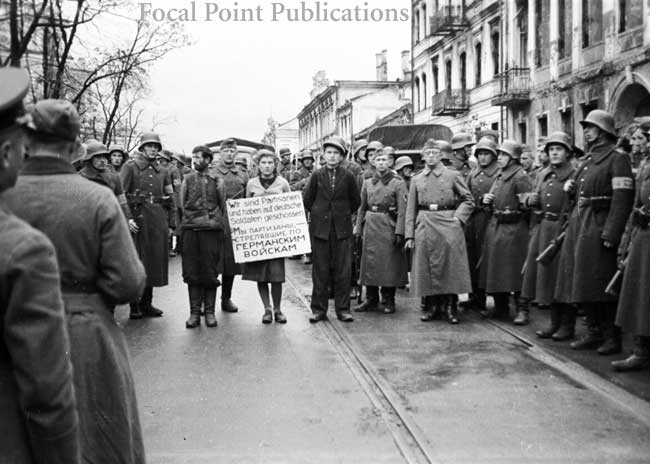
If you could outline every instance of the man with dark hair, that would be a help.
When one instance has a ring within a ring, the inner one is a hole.
[[[81,463],[77,413],[74,392],[69,340],[65,325],[65,317],[54,247],[46,236],[12,214],[3,205],[3,193],[15,184],[24,156],[23,132],[19,121],[24,112],[22,101],[29,89],[29,77],[23,70],[12,68],[0,68],[0,202],[0,313],[0,332],[4,335],[0,340],[0,427],[0,462],[7,463],[71,464]]]
[[[313,314],[309,321],[313,323],[321,321],[327,318],[329,286],[332,282],[335,300],[335,308],[338,318],[345,322],[353,321],[350,311],[352,215],[360,205],[360,194],[354,175],[339,165],[347,152],[346,144],[342,138],[335,136],[325,142],[323,148],[326,165],[313,173],[303,195],[306,210],[311,214],[310,232],[312,239],[312,256],[313,262],[312,273],[313,287],[311,305]]]
[[[117,200],[111,191],[78,175],[70,163],[77,150],[80,120],[74,105],[64,100],[42,100],[31,109],[27,135],[27,147],[29,154],[15,188],[8,193],[7,204],[20,217],[44,233],[53,242],[61,275],[61,285],[68,325],[75,392],[80,422],[82,456],[83,462],[140,464],[145,461],[137,404],[126,341],[113,316],[116,305],[133,301],[142,291],[145,279],[144,269],[135,250],[126,221]]]
[[[192,153],[194,171],[186,175],[182,184],[180,194],[180,204],[183,210],[183,220],[181,224],[183,249],[182,254],[182,264],[183,280],[187,284],[190,304],[190,316],[186,323],[186,328],[194,328],[199,326],[202,306],[204,310],[206,327],[217,327],[215,315],[216,292],[220,282],[218,278],[223,238],[225,199],[222,180],[209,175],[208,168],[213,159],[212,151],[207,146],[197,146]]]

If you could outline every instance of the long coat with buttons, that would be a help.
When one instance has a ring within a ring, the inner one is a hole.
[[[150,161],[142,154],[138,154],[136,158],[126,162],[120,172],[124,192],[136,222],[140,229],[134,237],[135,245],[146,271],[148,287],[160,287],[168,284],[168,230],[176,227],[176,208],[174,202],[172,185],[168,170],[164,168],[155,160]]]
[[[408,265],[404,250],[395,246],[394,241],[395,234],[404,236],[404,227],[407,193],[403,180],[396,174],[388,170],[383,177],[376,176],[364,182],[361,192],[361,204],[357,215],[356,232],[363,235],[363,247],[360,268],[360,284],[369,286],[392,287],[400,287],[408,284]]]
[[[529,235],[528,223],[523,212],[520,207],[520,199],[532,189],[532,180],[519,165],[514,164],[499,172],[490,192],[495,195],[492,205],[495,212],[501,212],[508,211],[521,214],[521,218],[515,223],[500,223],[495,215],[492,216],[486,230],[481,269],[481,287],[489,293],[520,292],[522,283],[522,270],[526,259]]]
[[[246,192],[246,187],[249,180],[247,174],[243,172],[234,164],[228,165],[220,161],[209,167],[209,174],[213,177],[222,179],[223,183],[226,200],[245,198]],[[226,226],[224,229],[224,235],[221,264],[220,269],[222,274],[227,276],[238,275],[242,273],[243,266],[235,262],[234,255],[231,232],[227,214],[225,214]]]
[[[648,283],[650,279],[650,228],[643,229],[633,224],[631,217],[627,226],[626,235],[629,235],[629,248],[621,251],[621,258],[627,252],[628,259],[622,283],[616,319],[616,325],[621,327],[625,333],[650,337],[650,287]],[[647,161],[638,168],[635,202],[634,206],[646,214],[650,214],[650,165]]]
[[[616,152],[613,142],[606,142],[592,146],[575,174],[576,185],[573,194],[576,205],[573,209],[559,261],[559,274],[556,285],[555,296],[558,302],[568,303],[613,302],[616,298],[605,293],[606,288],[617,269],[616,254],[634,199],[634,191],[631,165],[629,156]],[[580,197],[605,197],[611,199],[611,206],[597,207],[580,202]],[[613,248],[606,248],[603,243],[605,240],[613,244]]]
[[[497,164],[495,160],[492,164],[484,168],[479,166],[470,173],[467,179],[468,187],[472,194],[475,202],[475,207],[466,225],[465,232],[467,250],[473,289],[478,289],[480,260],[485,239],[485,234],[491,215],[491,209],[483,204],[483,196],[489,192],[496,178],[498,171]]]
[[[540,212],[548,217],[542,217],[541,221],[533,230],[530,241],[526,260],[527,264],[522,286],[522,296],[533,300],[542,305],[550,305],[553,301],[553,297],[558,269],[558,262],[557,255],[551,263],[545,265],[535,262],[537,258],[561,232],[564,222],[563,215],[567,214],[569,202],[569,195],[563,190],[564,183],[576,172],[568,161],[565,165],[557,168],[549,167],[538,173],[537,177],[538,181],[534,190],[540,200],[535,203],[528,201],[528,206],[538,208]]]
[[[432,170],[428,168],[412,178],[407,204],[405,224],[405,239],[414,239],[414,249],[412,267],[412,288],[415,296],[419,297],[431,295],[468,293],[471,289],[471,285],[464,233],[462,228],[469,218],[474,207],[474,200],[459,172],[440,165]]]

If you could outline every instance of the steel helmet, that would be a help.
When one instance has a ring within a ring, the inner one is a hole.
[[[381,142],[377,141],[373,141],[369,143],[365,149],[365,153],[367,158],[367,153],[369,150],[373,150],[377,151],[382,149],[385,147],[384,146]]]
[[[617,133],[615,127],[614,117],[608,112],[600,109],[596,109],[591,111],[584,120],[580,121],[580,123],[583,127],[590,124],[595,126],[607,133],[616,137]]]
[[[365,149],[368,145],[369,141],[365,139],[362,139],[355,141],[352,147],[352,155],[355,156],[359,155],[360,159],[362,154],[363,156],[362,160],[363,159],[365,159]]]
[[[327,146],[331,146],[336,148],[340,151],[342,156],[346,156],[347,152],[347,146],[343,138],[338,136],[334,136],[329,139],[325,141],[322,146],[324,150]]]
[[[481,150],[487,151],[491,153],[496,157],[497,155],[497,146],[495,142],[489,137],[482,137],[476,145],[474,149],[476,155]]]
[[[453,150],[460,150],[464,148],[469,145],[473,145],[474,143],[472,136],[468,133],[464,132],[460,132],[452,137],[451,144]]]
[[[400,157],[396,160],[394,167],[395,171],[399,171],[405,167],[409,166],[413,167],[414,166],[413,162],[409,156],[405,155]]]
[[[315,159],[312,151],[308,149],[306,149],[302,151],[299,156],[301,161],[305,159],[309,159],[313,160]]]
[[[497,144],[499,139],[500,134],[499,132],[493,129],[481,129],[477,134],[477,139],[479,140],[484,137],[488,137],[493,139]]]
[[[162,149],[158,154],[158,157],[164,158],[166,161],[170,162],[172,157],[172,152],[166,149]]]
[[[158,145],[159,149],[159,151],[162,151],[162,144],[159,135],[155,133],[144,133],[141,137],[140,143],[138,147],[138,150],[144,153],[143,148],[144,145],[148,143],[154,143]]]
[[[234,164],[237,164],[242,165],[247,168],[248,166],[248,161],[246,155],[242,153],[238,153],[235,157],[234,160]]]
[[[387,155],[391,156],[394,156],[396,151],[394,147],[390,146],[386,146],[384,147],[384,151]]]
[[[502,143],[498,148],[497,151],[504,153],[512,159],[516,160],[520,160],[522,151],[522,147],[520,143],[516,141],[509,139],[505,139]]]
[[[105,145],[98,141],[94,139],[89,139],[85,144],[86,153],[81,157],[81,161],[90,161],[93,157],[98,156],[104,156],[108,158],[109,152]]]
[[[125,149],[121,146],[115,146],[109,148],[109,153],[111,154],[114,152],[120,152],[125,160],[128,156],[128,155]]]
[[[562,131],[552,132],[548,138],[544,147],[544,151],[548,152],[550,145],[554,144],[564,146],[570,155],[573,150],[573,146],[569,135]]]
[[[436,140],[436,145],[439,150],[440,150],[442,157],[441,155],[441,160],[449,160],[451,159],[452,151],[452,145],[448,142],[444,140]]]

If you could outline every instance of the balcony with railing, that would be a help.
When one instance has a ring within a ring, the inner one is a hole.
[[[470,26],[465,14],[465,1],[453,1],[449,0],[446,4],[433,13],[430,19],[430,35],[437,36],[447,36],[459,31],[462,31]]]
[[[453,116],[467,112],[469,109],[469,95],[467,89],[446,89],[432,96],[432,115],[441,116]]]
[[[512,67],[497,75],[496,79],[498,83],[496,91],[498,93],[492,98],[491,103],[494,106],[504,106],[515,107],[524,105],[530,102],[530,69],[526,67]]]

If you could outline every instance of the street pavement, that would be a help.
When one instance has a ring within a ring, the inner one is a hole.
[[[117,316],[129,342],[148,459],[152,463],[294,463],[381,463],[406,462],[394,433],[395,426],[359,376],[360,368],[342,354],[328,327],[340,332],[358,354],[358,362],[375,377],[411,427],[432,462],[455,463],[650,463],[650,422],[646,413],[649,405],[641,400],[637,411],[613,390],[607,393],[542,361],[537,349],[468,313],[461,324],[453,327],[445,322],[421,323],[417,301],[402,290],[397,295],[398,313],[391,315],[376,313],[355,314],[354,324],[309,325],[307,303],[311,288],[310,266],[287,260],[289,281],[285,286],[283,308],[289,320],[287,325],[261,325],[262,308],[254,283],[236,280],[233,300],[241,307],[238,314],[217,313],[219,328],[186,330],[183,323],[188,314],[186,290],[180,276],[180,259],[170,261],[170,286],[154,290],[154,304],[165,310],[165,317],[156,320],[128,321],[128,308],[120,308]]]

